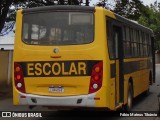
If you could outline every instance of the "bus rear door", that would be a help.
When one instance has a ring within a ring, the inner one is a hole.
[[[120,105],[119,104],[119,103],[123,103],[124,99],[124,75],[123,70],[124,70],[123,66],[124,68],[123,61],[123,42],[122,31],[122,27],[119,25],[113,25],[113,40],[115,44],[114,45],[115,61],[115,65],[116,69],[115,70],[116,74],[115,79],[116,80],[115,84],[116,94],[115,92],[116,98],[115,103],[116,101],[116,106]]]

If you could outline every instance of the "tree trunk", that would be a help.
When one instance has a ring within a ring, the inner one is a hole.
[[[89,6],[89,0],[86,0],[86,6]]]

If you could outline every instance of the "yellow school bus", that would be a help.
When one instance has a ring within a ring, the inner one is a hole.
[[[133,98],[144,92],[148,92],[150,84],[154,83],[155,74],[153,42],[153,31],[132,21],[122,17],[112,12],[101,7],[71,6],[50,6],[48,7],[40,7],[21,10],[17,11],[16,24],[16,31],[13,64],[14,64],[13,71],[13,99],[14,105],[43,106],[49,106],[55,108],[102,108],[108,110],[115,110],[122,107],[131,110]]]

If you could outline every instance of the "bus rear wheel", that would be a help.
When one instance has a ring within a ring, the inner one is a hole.
[[[127,111],[131,111],[133,103],[133,87],[131,82],[129,82],[128,87],[127,101],[127,103],[124,107],[124,110]]]

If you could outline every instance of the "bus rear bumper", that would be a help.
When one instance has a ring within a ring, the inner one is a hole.
[[[95,102],[95,93],[87,95],[72,96],[60,97],[43,96],[30,94],[26,94],[20,93],[19,96],[19,105],[33,105],[50,106],[62,106],[79,107],[95,107],[96,103]]]

